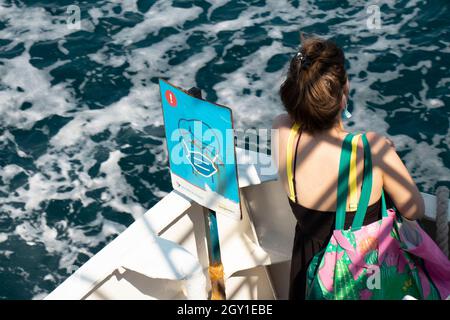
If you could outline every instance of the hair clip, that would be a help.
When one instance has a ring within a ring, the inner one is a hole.
[[[297,60],[300,64],[300,68],[302,69],[306,69],[310,64],[309,58],[308,60],[305,54],[304,56],[303,54],[300,50],[296,55],[296,58]]]

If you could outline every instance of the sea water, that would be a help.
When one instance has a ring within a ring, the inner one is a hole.
[[[236,128],[269,128],[273,117],[283,111],[278,94],[278,88],[286,74],[286,66],[299,46],[299,31],[334,39],[344,49],[351,86],[349,107],[354,116],[346,124],[349,130],[378,132],[390,137],[421,191],[433,193],[436,181],[450,180],[449,118],[450,112],[450,2],[446,0],[426,1],[294,1],[272,0],[235,1],[221,0],[184,1],[176,0],[146,1],[142,0],[86,1],[2,1],[0,8],[0,299],[41,299],[171,190],[164,140],[158,83],[159,76],[183,88],[200,87],[206,99],[233,108]]]

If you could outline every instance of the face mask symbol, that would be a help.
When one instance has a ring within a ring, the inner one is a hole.
[[[195,171],[201,175],[208,178],[215,174],[217,172],[217,168],[214,164],[218,156],[217,155],[212,159],[198,151],[194,151],[189,148],[184,140],[182,141],[186,150],[186,155],[187,159]]]

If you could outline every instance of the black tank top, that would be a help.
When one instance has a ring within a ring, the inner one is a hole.
[[[330,239],[335,226],[336,211],[321,211],[305,207],[298,203],[293,201],[288,197],[289,203],[293,213],[297,221],[296,225],[291,264],[290,280],[289,299],[294,300],[301,300],[305,299],[307,269],[313,257],[325,247]],[[368,207],[363,224],[366,225],[381,219],[381,198],[376,202]],[[296,158],[299,142],[301,135],[301,130],[296,145],[294,156],[293,180],[295,199],[297,199],[295,188],[295,180]],[[356,211],[347,211],[345,222],[345,229],[350,228]]]

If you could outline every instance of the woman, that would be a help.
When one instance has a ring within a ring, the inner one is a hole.
[[[278,130],[278,141],[274,147],[274,155],[279,164],[279,176],[288,195],[290,205],[297,220],[291,266],[289,299],[305,299],[305,293],[307,268],[311,260],[327,243],[334,228],[336,205],[338,170],[342,143],[348,132],[343,128],[342,115],[348,113],[346,109],[349,93],[349,83],[344,64],[344,53],[334,42],[317,38],[309,38],[304,41],[301,49],[291,61],[286,79],[280,88],[280,96],[287,113],[278,116],[273,123],[273,128]],[[413,180],[388,139],[372,131],[366,134],[371,149],[373,165],[373,181],[371,195],[364,225],[372,223],[381,218],[381,193],[383,188],[403,217],[412,220],[420,219],[424,213],[424,205],[423,200]],[[363,145],[360,138],[357,150],[357,176],[358,198],[361,190],[364,162]],[[348,200],[345,229],[349,228],[356,212]],[[295,130],[291,143],[292,149],[287,150],[291,130]],[[292,170],[291,174],[293,182],[289,188],[288,170]],[[288,168],[287,163],[292,163],[292,169]]]

